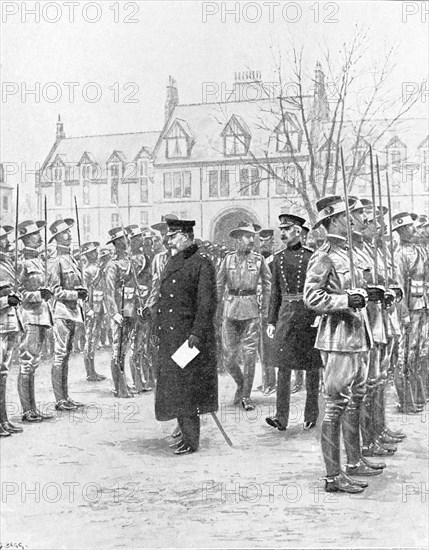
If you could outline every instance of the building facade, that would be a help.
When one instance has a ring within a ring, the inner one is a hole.
[[[201,239],[229,244],[228,232],[241,221],[250,221],[265,227],[276,227],[280,210],[289,210],[307,217],[303,202],[296,190],[297,161],[304,171],[308,169],[309,155],[300,122],[300,112],[294,97],[283,99],[280,118],[278,98],[265,94],[259,72],[236,73],[233,95],[224,101],[194,104],[180,104],[176,82],[170,76],[165,105],[165,122],[161,131],[66,138],[62,121],[58,120],[56,139],[37,177],[36,185],[40,216],[42,212],[43,195],[47,196],[50,215],[55,217],[74,217],[74,196],[79,204],[82,237],[103,240],[110,228],[123,222],[148,226],[160,220],[163,215],[172,213],[182,218],[196,220],[196,233]],[[427,120],[407,119],[394,123],[375,144],[375,152],[379,157],[383,179],[382,186],[383,202],[387,202],[384,174],[387,170],[391,185],[393,211],[408,210],[422,212],[429,210],[428,159],[429,144]],[[324,124],[329,125],[329,109],[321,67],[316,65],[314,94],[302,98],[310,115],[309,126],[312,132],[324,132]],[[365,159],[350,191],[362,197],[371,198],[369,162]],[[342,145],[346,150],[355,148],[352,155],[355,159],[368,152],[369,144],[363,139],[356,145],[352,136],[345,135]],[[259,87],[260,92],[254,100],[242,93],[245,86]],[[326,191],[342,194],[341,190],[330,181]],[[323,144],[316,153],[322,161],[325,150]],[[310,189],[310,201],[316,201]]]

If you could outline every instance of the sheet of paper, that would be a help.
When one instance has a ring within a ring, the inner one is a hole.
[[[201,352],[194,346],[193,348],[189,348],[188,340],[186,340],[176,351],[172,356],[173,361],[180,367],[183,369]]]

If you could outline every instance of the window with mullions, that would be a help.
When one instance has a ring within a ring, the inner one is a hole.
[[[191,172],[187,171],[185,172],[170,172],[164,173],[164,198],[191,198]]]
[[[148,183],[149,179],[148,174],[148,160],[139,160],[139,168],[138,175],[140,190],[140,203],[144,203],[148,202]]]
[[[277,176],[275,182],[276,189],[275,190],[276,195],[292,195],[297,193],[296,187],[296,167],[293,165],[289,165],[285,167],[280,166],[276,168],[276,174]]]
[[[223,170],[217,171],[217,170],[209,171],[209,197],[229,197],[229,192],[230,174],[228,170]]]
[[[55,187],[55,206],[62,206],[62,182],[58,180],[56,180],[54,185]]]
[[[240,192],[241,196],[260,196],[260,176],[258,168],[244,168],[240,170]]]
[[[118,203],[119,181],[119,165],[115,164],[110,167],[111,199],[111,204],[116,204]]]

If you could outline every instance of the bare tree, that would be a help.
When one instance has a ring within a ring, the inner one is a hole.
[[[359,177],[365,177],[369,148],[370,144],[375,149],[382,138],[390,128],[412,108],[419,98],[411,97],[405,102],[389,93],[389,78],[392,74],[395,48],[391,47],[379,62],[369,63],[368,31],[356,26],[354,35],[348,43],[344,43],[338,56],[333,56],[327,46],[321,47],[319,52],[330,83],[327,87],[321,63],[317,63],[314,77],[307,73],[303,47],[291,46],[285,71],[281,53],[276,56],[275,69],[279,93],[272,97],[271,91],[261,85],[266,101],[261,100],[260,113],[257,129],[272,137],[274,132],[277,138],[275,151],[270,137],[262,154],[253,149],[252,142],[240,158],[245,163],[258,167],[261,181],[267,180],[270,184],[287,180],[287,187],[294,192],[285,198],[292,206],[301,201],[312,223],[316,220],[315,201],[328,193],[342,193],[340,162],[340,148],[344,146],[347,184],[350,190]],[[296,93],[289,94],[291,83]],[[278,147],[279,139],[283,141],[284,147]],[[305,93],[309,88],[313,90],[313,94]]]

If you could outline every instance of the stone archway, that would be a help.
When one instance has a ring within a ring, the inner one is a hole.
[[[235,249],[235,240],[229,237],[229,232],[240,224],[240,222],[247,222],[260,224],[260,223],[256,215],[251,211],[245,208],[239,207],[230,208],[219,213],[213,221],[212,221],[210,234],[211,236],[211,241],[220,244],[224,244],[229,248]]]

